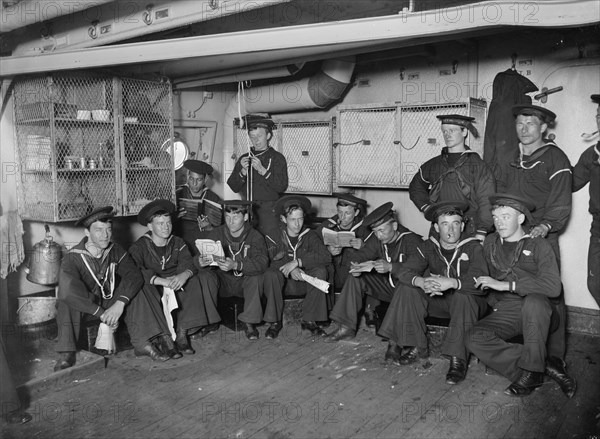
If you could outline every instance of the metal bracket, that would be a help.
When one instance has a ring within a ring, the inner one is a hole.
[[[151,25],[153,22],[152,13],[154,6],[153,4],[149,4],[146,6],[146,10],[142,13],[142,18],[143,22],[147,25]]]
[[[97,20],[95,20],[91,22],[91,26],[88,29],[88,34],[90,38],[95,40],[98,36],[98,27],[99,21]]]
[[[546,103],[548,99],[548,95],[564,90],[563,89],[562,85],[551,89],[546,88],[548,87],[542,87],[542,92],[534,96],[534,99],[539,100],[541,100],[542,103]]]

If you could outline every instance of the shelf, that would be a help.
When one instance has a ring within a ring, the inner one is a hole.
[[[74,123],[78,125],[115,125],[113,120],[106,121],[92,120],[84,120],[73,118],[55,118],[53,122],[62,124],[69,123]],[[39,118],[37,119],[32,119],[22,120],[15,122],[19,125],[46,124],[50,124],[50,119],[46,118]]]
[[[173,167],[168,166],[166,167],[157,167],[159,166],[153,167],[145,167],[139,166],[141,167],[126,167],[125,170],[128,171],[147,171],[166,170],[173,170]]]
[[[114,172],[116,168],[112,167],[105,167],[99,168],[97,167],[93,169],[87,168],[83,169],[79,168],[70,169],[66,168],[59,168],[58,167],[57,172],[62,173],[82,173],[103,172]]]
[[[140,126],[151,127],[168,128],[171,126],[167,124],[150,123],[140,122],[125,122],[124,125],[126,127],[136,127]]]

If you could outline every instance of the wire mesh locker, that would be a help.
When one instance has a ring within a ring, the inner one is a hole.
[[[400,149],[395,145],[397,110],[396,106],[353,107],[340,107],[338,119],[339,138],[337,184],[341,186],[378,187],[397,187],[400,183],[399,169],[401,161]]]
[[[75,220],[96,208],[108,205],[115,207],[118,215],[136,214],[146,202],[158,197],[174,199],[174,174],[171,157],[167,151],[160,155],[156,146],[160,139],[160,145],[172,137],[170,86],[164,83],[151,83],[135,80],[127,80],[95,73],[77,72],[38,77],[27,77],[16,82],[14,98],[15,114],[15,128],[20,176],[18,183],[19,206],[23,218],[51,222]],[[161,97],[152,103],[159,109],[155,112],[151,106],[145,107],[144,112],[161,114],[151,121],[133,116],[124,117],[122,103],[131,101],[129,96],[137,96],[141,91],[152,97]],[[142,129],[149,137],[139,142],[156,153],[147,161],[145,157],[125,163],[124,141],[132,139],[130,125]],[[144,198],[136,194],[139,186],[144,186]],[[133,209],[127,203],[129,199],[136,202]],[[139,168],[137,176],[128,168]],[[154,156],[160,156],[159,160],[152,161]],[[123,97],[117,91],[123,89]]]
[[[289,184],[286,193],[323,194],[331,194],[332,188],[332,144],[331,137],[332,131],[331,122],[290,122],[281,122],[280,129],[282,151],[288,163],[288,174]]]
[[[161,198],[175,201],[174,191],[175,187],[174,164],[172,150],[172,140],[173,136],[171,87],[168,83],[145,81],[134,79],[122,79],[123,128],[123,144],[121,168],[124,199],[123,201],[125,214],[137,214],[145,204],[154,199]]]

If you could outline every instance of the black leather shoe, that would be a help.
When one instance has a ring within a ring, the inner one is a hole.
[[[6,415],[6,421],[10,424],[24,424],[32,420],[32,415],[26,412],[20,410],[16,410],[11,412]]]
[[[302,321],[301,324],[301,329],[310,331],[312,336],[326,337],[327,335],[326,333],[316,322],[312,321]]]
[[[388,346],[387,350],[385,354],[384,361],[389,362],[391,362],[395,364],[399,364],[399,362],[401,354],[401,347],[396,344],[388,343]]]
[[[183,354],[179,351],[172,338],[170,334],[163,334],[158,337],[157,342],[159,349],[162,353],[167,355],[169,358],[176,359],[182,358]]]
[[[576,380],[567,373],[565,363],[562,359],[555,357],[548,357],[546,363],[545,373],[558,384],[565,395],[569,398],[573,397],[577,388]]]
[[[189,337],[193,340],[198,340],[210,334],[217,332],[220,328],[220,323],[214,323],[202,327],[199,331]]]
[[[191,346],[188,340],[187,330],[179,330],[175,342],[175,346],[180,353],[191,355],[195,354],[195,350]]]
[[[59,357],[56,362],[54,368],[55,372],[72,367],[75,363],[76,359],[75,351],[69,351],[67,352],[59,352]]]
[[[154,361],[166,361],[171,358],[166,354],[161,352],[151,344],[149,343],[140,349],[134,348],[134,355],[137,357],[148,356]]]
[[[356,335],[356,331],[344,325],[340,324],[336,330],[329,334],[325,336],[326,341],[337,341],[348,340],[353,339]]]
[[[376,312],[374,308],[368,307],[367,307],[364,312],[366,326],[370,328],[375,328],[377,323],[378,317]]]
[[[266,330],[265,334],[265,338],[270,339],[275,339],[279,336],[278,335],[282,328],[282,322],[275,322],[270,324],[269,328]]]
[[[94,346],[91,346],[89,349],[90,352],[95,354],[98,355],[106,357],[109,355],[108,351],[104,349],[99,349]]]
[[[452,356],[450,360],[450,364],[449,369],[446,375],[446,384],[453,385],[457,384],[465,379],[467,370],[467,365],[466,361],[460,358]]]
[[[504,392],[506,394],[512,396],[519,397],[526,396],[532,393],[536,388],[540,387],[543,383],[543,373],[539,372],[534,372],[526,370],[522,370],[521,376],[508,387]]]
[[[259,337],[259,332],[255,326],[255,324],[247,323],[245,323],[245,333],[246,337],[250,340],[257,340]]]
[[[419,359],[423,359],[428,357],[428,352],[427,348],[411,347],[404,353],[400,356],[399,361],[399,365],[406,365],[411,364],[419,360]]]

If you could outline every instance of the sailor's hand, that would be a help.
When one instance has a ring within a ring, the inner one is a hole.
[[[116,326],[124,310],[124,303],[121,301],[117,301],[107,309],[100,317],[101,321],[109,326]]]
[[[262,164],[259,158],[257,157],[252,157],[251,160],[251,164],[254,169],[262,176],[266,174],[267,170]]]

